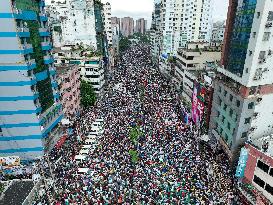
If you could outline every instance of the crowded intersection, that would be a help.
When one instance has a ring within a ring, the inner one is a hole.
[[[84,111],[80,117],[73,123],[73,133],[59,149],[54,149],[48,157],[48,162],[41,163],[39,170],[45,170],[43,174],[52,179],[51,183],[38,193],[34,204],[84,204],[99,205],[122,204],[126,205],[137,204],[141,205],[164,204],[225,204],[237,204],[234,181],[226,156],[211,149],[209,145],[201,143],[195,126],[183,123],[175,109],[179,97],[175,90],[160,74],[157,68],[151,64],[148,45],[134,45],[122,55],[118,66],[109,72],[108,78],[109,82],[105,88],[103,95],[99,99],[94,107]],[[91,135],[95,128],[91,126],[100,121],[101,132]],[[89,151],[84,152],[83,147],[87,147],[86,141],[90,142]],[[136,130],[137,136],[132,141],[132,130]]]

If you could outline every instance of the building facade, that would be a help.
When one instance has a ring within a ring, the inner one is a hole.
[[[125,18],[121,18],[120,25],[120,31],[123,36],[127,37],[134,34],[134,19],[129,17],[123,17]]]
[[[145,18],[141,18],[137,20],[136,19],[135,33],[139,33],[144,34],[146,32],[147,28],[147,20],[143,19]]]
[[[56,71],[53,65],[54,60],[51,54],[52,45],[50,41],[50,34],[44,9],[45,4],[44,1],[5,0],[1,2],[0,13],[6,15],[0,15],[0,73],[0,126],[1,130],[0,139],[0,156],[14,155],[19,156],[23,159],[30,160],[43,155],[45,151],[51,149],[57,140],[58,128],[58,124],[63,117],[61,104],[59,99],[60,97],[56,80]]]
[[[97,39],[95,23],[96,23],[95,12],[94,8],[95,4],[93,0],[67,0],[65,1],[51,1],[48,7],[49,18],[51,27],[53,31],[53,35],[54,45],[59,46],[70,45],[83,44],[91,47],[96,50],[97,48]]]
[[[79,66],[77,65],[64,64],[64,65],[56,67],[57,73],[57,80],[60,92],[61,100],[64,116],[68,119],[74,119],[80,111],[80,75]]]
[[[108,47],[111,47],[112,45],[112,28],[111,24],[112,26],[111,15],[111,4],[108,2],[103,5],[103,12],[104,10],[103,14],[104,28],[104,29],[106,33],[107,37]]]
[[[224,38],[225,26],[225,22],[217,22],[213,24],[212,34],[211,38],[211,42],[223,42]]]
[[[176,55],[176,52],[179,47],[185,47],[187,42],[192,41],[196,42],[199,40],[205,42],[210,42],[211,33],[212,27],[212,11],[211,0],[191,0],[186,3],[182,0],[166,0],[168,1],[161,0],[161,6],[160,17],[162,37],[162,53],[170,55]]]
[[[238,186],[240,201],[244,202],[244,204],[251,204],[258,205],[260,204],[269,205],[273,203],[273,151],[272,136],[268,136],[263,138],[247,142],[241,150],[240,159],[236,171],[236,177],[239,179]]]
[[[273,133],[273,115],[269,114],[273,112],[273,108],[271,105],[273,101],[273,71],[272,66],[273,61],[271,48],[273,43],[272,33],[273,13],[273,3],[269,0],[262,1],[250,0],[242,1],[230,1],[222,56],[221,65],[218,69],[218,75],[215,85],[214,99],[210,126],[211,136],[216,138],[222,146],[232,161],[236,160],[239,154],[240,148],[247,139],[254,139],[263,137]],[[249,19],[247,22],[241,20],[245,18]],[[251,11],[250,13],[245,11]]]

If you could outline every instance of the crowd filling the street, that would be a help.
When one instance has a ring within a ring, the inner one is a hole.
[[[37,165],[33,173],[39,174],[44,178],[49,178],[44,189],[37,193],[34,204],[54,204],[58,205],[65,204],[85,204],[100,205],[123,204],[127,205],[136,204],[146,205],[159,204],[191,204],[195,205],[202,204],[237,204],[236,191],[234,184],[234,178],[226,156],[221,152],[215,150],[208,144],[201,142],[198,130],[191,122],[185,124],[176,109],[179,97],[177,92],[152,64],[148,46],[143,43],[130,47],[122,56],[118,66],[109,70],[108,75],[108,82],[101,96],[93,107],[84,110],[71,126],[73,134],[69,136],[61,147],[54,148],[48,156]]]

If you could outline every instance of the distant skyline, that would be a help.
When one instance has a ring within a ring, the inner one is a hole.
[[[148,27],[150,27],[151,23],[152,14],[154,5],[154,0],[136,0],[138,1],[132,0],[102,0],[103,3],[109,2],[111,4],[112,8],[112,16],[114,16],[119,17],[119,18],[128,16],[134,18],[135,20],[141,18],[145,18],[148,22]],[[221,21],[225,20],[227,15],[228,1],[229,0],[212,0],[213,8],[213,20],[216,21],[220,20]]]

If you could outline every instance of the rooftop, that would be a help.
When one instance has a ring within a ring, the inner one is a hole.
[[[64,64],[60,66],[54,66],[56,67],[57,75],[61,75],[65,74],[69,71],[73,69],[77,69],[77,66],[73,64]]]
[[[273,134],[270,135],[265,137],[264,137],[256,139],[252,139],[248,140],[248,143],[255,147],[255,148],[269,156],[273,157]]]

